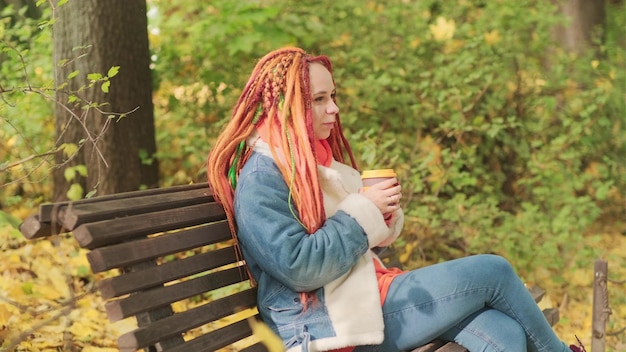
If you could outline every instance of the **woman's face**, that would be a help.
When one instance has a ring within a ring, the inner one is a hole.
[[[310,87],[313,118],[313,131],[317,139],[325,139],[329,137],[336,121],[336,116],[339,110],[333,99],[334,99],[336,92],[331,73],[321,63],[311,63],[309,67],[310,79]]]

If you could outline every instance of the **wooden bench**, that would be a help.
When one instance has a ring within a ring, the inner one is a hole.
[[[141,349],[148,351],[268,351],[267,347],[252,331],[250,319],[260,319],[256,310],[256,288],[250,286],[244,264],[236,257],[224,211],[210,193],[206,183],[198,184],[123,193],[72,202],[64,202],[41,205],[38,214],[26,218],[19,228],[26,238],[33,239],[70,231],[81,247],[89,249],[87,256],[93,273],[109,273],[97,281],[109,320],[113,322],[130,317],[136,317],[137,328],[118,337],[119,351],[134,351]],[[460,345],[435,341],[412,352],[461,352],[467,350]],[[554,309],[544,312],[552,325],[558,320],[558,311]],[[533,294],[538,302],[543,295],[543,290],[533,289]],[[179,302],[197,302],[184,305]]]

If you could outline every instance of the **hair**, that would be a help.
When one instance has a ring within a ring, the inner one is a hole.
[[[234,191],[239,173],[250,153],[246,140],[260,124],[266,124],[269,133],[267,142],[283,177],[290,190],[288,202],[292,200],[296,210],[295,216],[302,225],[307,233],[311,234],[321,227],[326,218],[323,203],[323,198],[318,176],[314,142],[313,122],[309,76],[309,64],[320,63],[332,73],[332,64],[327,56],[311,56],[301,49],[293,47],[286,47],[270,52],[258,61],[233,110],[232,117],[219,136],[208,157],[207,171],[209,182],[215,198],[224,207],[235,243],[238,250],[234,217]],[[356,169],[356,163],[349,144],[342,131],[340,120],[337,113],[335,126],[327,140],[330,145],[334,159],[344,163],[344,154],[348,154],[352,166]]]

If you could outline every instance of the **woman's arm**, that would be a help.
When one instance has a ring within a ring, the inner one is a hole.
[[[263,270],[274,277],[287,287],[299,292],[308,292],[321,287],[346,273],[369,248],[367,235],[357,220],[346,212],[341,210],[327,219],[323,225],[314,234],[308,234],[299,222],[295,213],[295,207],[290,208],[287,202],[289,191],[278,170],[266,167],[250,172],[243,171],[239,178],[235,199],[235,211],[239,240],[246,251]],[[378,212],[377,208],[372,205],[373,211]]]

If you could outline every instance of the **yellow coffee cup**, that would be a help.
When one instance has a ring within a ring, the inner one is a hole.
[[[373,169],[371,170],[364,170],[361,175],[361,177],[363,182],[364,190],[371,186],[379,182],[383,181],[387,179],[396,177],[397,175],[393,169]]]

